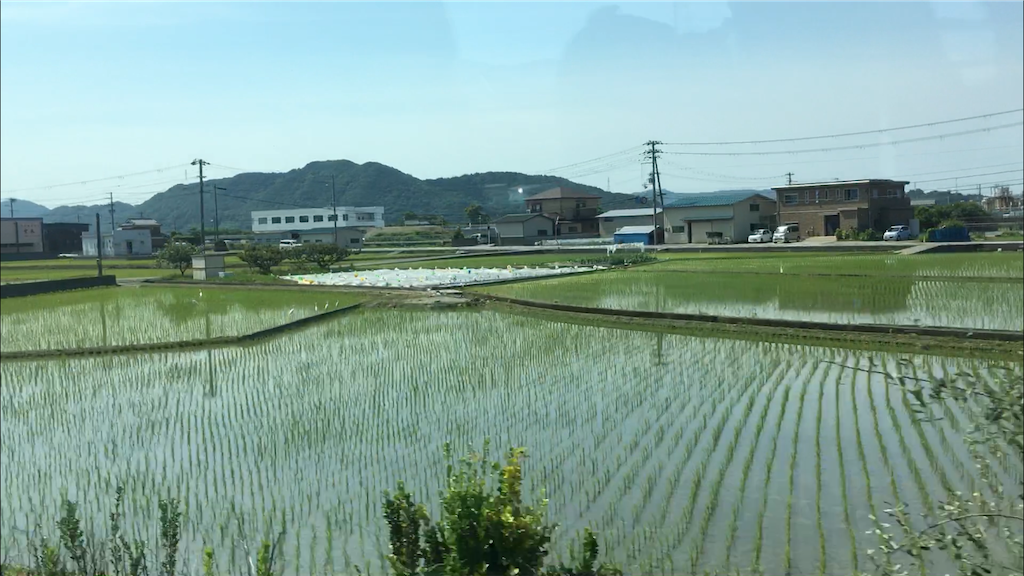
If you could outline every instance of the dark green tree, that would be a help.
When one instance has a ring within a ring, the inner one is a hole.
[[[281,264],[285,259],[286,254],[280,247],[266,244],[249,244],[238,257],[252,269],[255,269],[264,274],[270,274],[273,267]]]
[[[327,270],[334,264],[348,257],[349,253],[347,249],[334,244],[316,243],[312,244],[306,244],[299,248],[298,252],[302,260],[315,265],[323,270]]]
[[[191,267],[192,261],[192,256],[197,252],[195,247],[189,244],[172,243],[166,246],[158,253],[157,260],[171,268],[177,268],[183,277],[186,270]]]

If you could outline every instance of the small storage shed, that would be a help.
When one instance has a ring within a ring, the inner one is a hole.
[[[638,243],[642,243],[648,245],[654,244],[654,226],[649,225],[647,226],[625,226],[620,228],[614,233],[613,237],[615,244]]]

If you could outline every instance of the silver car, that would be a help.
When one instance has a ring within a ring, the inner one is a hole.
[[[889,228],[883,235],[883,241],[901,241],[910,240],[911,235],[909,227],[904,225],[897,225]]]

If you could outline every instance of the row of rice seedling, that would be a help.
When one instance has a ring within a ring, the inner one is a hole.
[[[402,479],[434,512],[446,465],[438,450],[446,442],[463,454],[489,436],[494,446],[527,445],[524,491],[549,498],[548,518],[561,524],[551,549],[564,556],[573,535],[586,525],[598,532],[606,554],[631,572],[729,569],[755,564],[804,571],[801,538],[807,530],[821,573],[848,573],[858,559],[851,513],[871,506],[878,485],[902,499],[939,501],[944,487],[958,488],[967,479],[943,459],[959,449],[951,436],[951,448],[931,449],[936,471],[920,443],[944,444],[939,434],[916,432],[895,389],[879,396],[862,377],[850,382],[836,366],[819,364],[836,358],[853,367],[893,362],[888,355],[857,352],[843,356],[830,349],[641,333],[549,322],[496,313],[368,310],[253,346],[191,352],[3,363],[0,367],[0,415],[5,427],[0,453],[0,546],[15,555],[26,553],[26,532],[51,535],[62,490],[79,503],[90,530],[103,535],[113,487],[124,483],[129,530],[143,539],[157,539],[156,500],[173,495],[183,502],[183,557],[198,557],[205,545],[216,547],[218,565],[236,571],[247,561],[236,543],[286,529],[287,573],[383,570],[387,536],[381,513],[381,492]],[[847,483],[846,469],[832,483],[833,463],[844,466],[843,449],[862,471],[868,491]],[[851,395],[842,386],[866,387],[871,421],[856,403],[840,411]],[[796,523],[805,483],[817,515],[806,528]],[[840,491],[844,513],[828,514],[824,506]],[[877,442],[884,466],[866,465]],[[959,362],[920,357],[922,368]],[[835,411],[834,440],[827,413]]]
[[[842,278],[843,290],[835,290],[836,278],[779,274],[741,277],[727,274],[683,274],[646,267],[638,269],[480,288],[486,292],[519,298],[605,308],[849,323],[875,323],[907,325],[954,326],[984,329],[1024,330],[1024,292],[1018,282],[943,282],[899,277],[882,282],[872,277]]]
[[[731,257],[681,258],[668,259],[651,267],[658,269],[709,272],[746,272],[778,274],[780,270],[787,274],[860,275],[890,277],[994,278],[1024,279],[1024,264],[1018,252],[992,253],[925,254],[911,255],[885,254],[754,254]]]
[[[33,350],[125,345],[198,339],[246,334],[338,308],[365,299],[363,295],[348,293],[305,293],[293,290],[202,289],[198,287],[147,287],[143,288],[113,288],[79,291],[3,300],[0,345],[5,350]]]

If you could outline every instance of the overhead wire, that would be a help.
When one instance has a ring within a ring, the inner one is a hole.
[[[29,191],[49,190],[55,188],[75,186],[107,181],[148,174],[162,172],[175,169],[179,169],[188,166],[184,164],[162,168],[136,172],[100,178],[65,183],[5,190],[0,190],[0,193],[7,194],[11,194]]]
[[[638,152],[642,149],[642,145],[634,145],[629,148],[613,153],[583,161],[573,163],[553,168],[547,169],[541,172],[545,174],[550,173],[554,173],[566,170],[566,169],[593,163],[603,160],[609,159],[627,154]]]
[[[757,140],[736,141],[700,142],[662,143],[667,146],[713,146],[736,145],[750,145],[831,139],[855,136],[884,134],[892,132],[931,127],[950,124],[990,118],[1024,112],[1024,108],[1015,109],[961,118],[888,128],[814,136]]]
[[[687,151],[664,151],[665,154],[692,156],[751,156],[784,155],[831,152],[835,151],[899,145],[910,143],[951,138],[992,131],[1019,126],[1024,126],[1024,121],[1008,123],[963,131],[882,142],[868,143],[810,149],[798,149],[775,151],[720,152],[698,151],[691,152]]]

